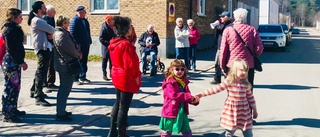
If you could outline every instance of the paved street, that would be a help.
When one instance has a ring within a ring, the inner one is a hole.
[[[320,64],[320,32],[309,28],[303,28],[300,35],[294,35],[291,46],[288,47],[286,52],[282,52],[274,50],[266,49],[260,58],[263,61],[264,72],[256,72],[254,92],[257,104],[259,116],[253,131],[255,137],[308,137],[320,135],[320,102],[319,98],[320,94],[319,90]],[[106,136],[109,129],[109,119],[112,106],[115,100],[114,88],[111,82],[102,81],[101,62],[90,62],[89,67],[88,78],[92,80],[92,83],[80,86],[74,85],[67,104],[67,110],[72,112],[73,122],[59,122],[55,121],[55,106],[47,107],[35,106],[35,99],[29,97],[29,92],[33,79],[36,66],[36,62],[31,60],[26,60],[29,65],[28,70],[22,73],[22,87],[19,99],[19,109],[27,111],[27,115],[22,117],[22,123],[13,124],[0,122],[0,136]],[[154,77],[143,76],[143,85],[139,94],[134,95],[131,107],[129,111],[129,121],[128,135],[135,137],[154,137],[159,136],[159,131],[158,125],[160,118],[160,113],[163,99],[162,98],[161,84],[163,79],[163,75],[158,75]],[[225,91],[216,95],[202,98],[198,106],[190,106],[190,114],[189,116],[191,128],[195,137],[217,137],[225,130],[219,126],[219,122],[222,105],[227,95]],[[190,87],[192,93],[198,93],[213,85],[208,84],[213,78],[214,69],[212,69],[215,53],[215,49],[210,49],[198,52],[199,59],[197,63],[197,67],[200,71],[189,73],[191,82]],[[48,101],[55,105],[57,92],[48,93]],[[163,61],[167,67],[173,59],[163,59]],[[3,75],[0,75],[0,84],[3,85]],[[237,131],[235,135],[241,137],[241,131]],[[173,136],[182,136],[176,134]],[[58,84],[59,80],[55,83]]]

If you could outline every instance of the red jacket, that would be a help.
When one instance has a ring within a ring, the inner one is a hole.
[[[112,63],[112,68],[111,72],[112,76],[112,81],[115,87],[116,88],[124,92],[137,93],[140,88],[141,84],[141,73],[139,67],[139,60],[138,55],[137,55],[135,46],[132,45],[128,39],[122,38],[115,38],[111,39],[110,44],[108,48],[110,52],[110,55]]]
[[[197,29],[194,25],[193,29],[188,28],[190,29],[189,30],[190,36],[193,35],[194,37],[189,37],[189,44],[192,45],[198,44],[198,40],[200,39],[200,34],[198,28]]]
[[[169,118],[176,118],[177,116],[180,104],[181,103],[182,103],[183,101],[186,114],[188,115],[189,113],[188,103],[191,103],[192,101],[192,97],[188,86],[189,82],[189,80],[185,79],[184,82],[186,83],[185,92],[180,92],[178,82],[173,78],[169,78],[167,82],[165,79],[162,85],[164,101],[162,109],[162,117]]]
[[[241,40],[232,27],[226,27],[222,35],[222,39],[220,49],[220,65],[223,71],[225,72],[227,71],[227,67],[231,67],[232,61],[235,59],[241,59],[245,60],[248,64],[250,68],[254,68],[254,60],[252,56],[248,50],[244,45]],[[260,56],[262,53],[264,48],[262,44],[260,36],[257,30],[252,26],[246,24],[234,23],[233,26],[237,31],[253,53],[257,56]]]

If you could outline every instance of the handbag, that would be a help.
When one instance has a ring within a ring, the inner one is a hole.
[[[66,65],[68,71],[70,75],[75,76],[79,75],[82,71],[83,73],[83,69],[79,61],[79,59],[75,58],[72,60],[68,62],[66,62],[66,61],[62,56],[58,50],[58,47],[57,49],[56,44],[54,44],[55,50],[58,54],[62,60]]]
[[[232,25],[232,27],[241,40],[244,45],[248,50],[253,57],[254,59],[254,69],[260,72],[263,71],[262,64],[262,62],[257,58],[259,57],[255,56],[248,46],[244,41],[240,35],[234,27]]]
[[[71,61],[66,63],[67,69],[69,73],[73,76],[75,76],[81,73],[82,72],[83,72],[82,66],[81,65],[78,59],[74,59]]]

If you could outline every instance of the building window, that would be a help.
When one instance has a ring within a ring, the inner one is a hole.
[[[23,44],[25,49],[34,49],[34,47],[32,45],[32,41],[31,43],[32,38],[31,34],[25,34],[24,36],[24,40]]]
[[[197,3],[197,14],[200,16],[205,16],[205,2],[206,4],[205,0],[198,0]]]
[[[95,13],[119,13],[119,0],[91,0],[91,7],[92,11],[90,12]]]
[[[32,4],[36,1],[38,0],[18,0],[18,7],[22,12],[24,14],[29,14],[29,13],[32,9]]]

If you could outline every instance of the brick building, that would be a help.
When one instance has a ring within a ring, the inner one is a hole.
[[[160,57],[174,57],[175,54],[174,45],[175,40],[174,35],[175,19],[178,17],[182,17],[185,23],[187,19],[192,18],[195,22],[201,34],[201,38],[198,46],[200,50],[207,49],[213,47],[213,31],[209,26],[210,23],[219,18],[218,15],[223,11],[232,11],[238,7],[242,7],[249,10],[250,15],[248,23],[253,25],[258,24],[258,11],[259,1],[255,0],[42,0],[47,5],[53,5],[57,12],[56,16],[63,15],[72,18],[76,13],[75,9],[79,5],[84,5],[87,9],[87,17],[90,23],[93,42],[90,50],[90,54],[100,55],[100,43],[98,39],[100,29],[106,14],[128,16],[132,19],[138,38],[142,32],[146,31],[148,25],[151,24],[155,26],[155,30],[159,35],[161,42],[159,53]],[[31,48],[30,35],[30,30],[28,25],[27,27],[27,20],[31,5],[35,0],[3,0],[0,6],[0,23],[3,24],[7,9],[13,7],[21,9],[23,12],[23,21],[21,25],[25,33],[25,48]],[[139,46],[136,42],[136,46],[139,47]],[[171,5],[171,12],[169,11]]]

